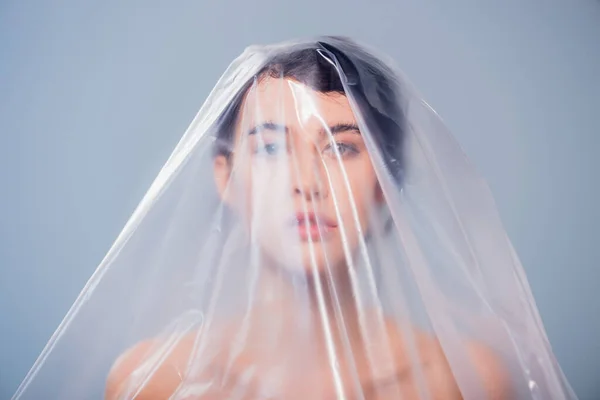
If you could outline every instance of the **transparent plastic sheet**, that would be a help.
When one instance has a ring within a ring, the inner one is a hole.
[[[439,118],[390,61],[345,37],[322,37],[315,40],[249,47],[225,72],[135,212],[16,393],[13,399],[502,399],[572,399],[576,398],[555,360],[521,266],[502,227],[490,193]]]

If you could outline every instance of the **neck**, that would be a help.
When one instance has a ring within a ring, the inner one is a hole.
[[[259,330],[276,331],[283,335],[288,335],[287,339],[305,343],[319,347],[326,346],[328,342],[338,343],[341,339],[358,340],[359,331],[360,308],[356,303],[347,267],[341,266],[335,274],[309,272],[293,276],[280,269],[266,269],[258,284],[251,312],[252,324]]]

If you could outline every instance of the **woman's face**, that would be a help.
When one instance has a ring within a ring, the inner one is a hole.
[[[288,269],[323,272],[329,269],[344,268],[367,228],[370,215],[375,209],[380,198],[376,175],[362,136],[347,98],[342,94],[317,92],[305,85],[289,79],[264,78],[258,81],[246,95],[237,121],[231,158],[220,156],[215,159],[215,178],[222,198],[241,215],[253,243],[258,245],[262,257]]]

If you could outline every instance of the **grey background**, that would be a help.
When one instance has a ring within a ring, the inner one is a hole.
[[[392,55],[432,105],[440,113],[491,186],[508,231],[523,262],[558,359],[582,399],[600,399],[600,327],[597,260],[599,255],[600,197],[598,173],[600,90],[600,2],[588,0],[448,0],[340,1],[335,0],[171,1],[3,1],[0,7],[0,398],[8,399],[111,244],[224,68],[246,45],[319,34],[348,34],[367,42]]]

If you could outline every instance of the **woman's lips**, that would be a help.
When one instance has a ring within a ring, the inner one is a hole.
[[[337,224],[331,219],[321,214],[309,212],[311,213],[297,213],[291,224],[296,227],[298,235],[301,241],[315,241],[326,240],[337,226]]]

